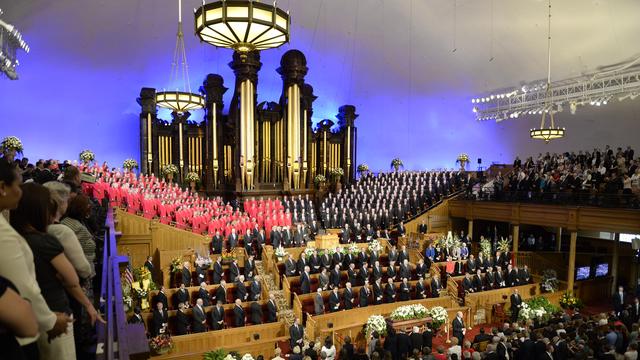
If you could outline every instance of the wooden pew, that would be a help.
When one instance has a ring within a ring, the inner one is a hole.
[[[179,288],[165,288],[165,294],[168,300],[169,309],[177,310],[177,304],[174,304],[174,296],[179,290]],[[227,289],[227,303],[233,303],[235,300],[235,285],[232,283],[227,283],[226,287]],[[189,292],[191,305],[195,305],[196,300],[200,287],[198,286],[193,286],[191,287],[186,287],[187,291]],[[148,298],[152,308],[148,311],[152,311],[156,307],[152,303],[159,290],[149,291]],[[220,285],[207,285],[207,290],[211,298],[215,297],[215,292]],[[247,288],[248,293],[251,282],[246,280],[244,283]],[[263,292],[264,290],[264,283],[263,285]]]
[[[233,311],[235,304],[225,304],[223,306],[225,310],[225,323],[227,327],[224,331],[230,328],[233,328],[235,317]],[[178,310],[168,310],[169,324],[168,326],[170,333],[175,334],[175,317]],[[145,312],[141,314],[146,326],[146,329],[150,331],[152,326],[153,312]],[[250,326],[251,312],[250,308],[251,302],[243,302],[242,306],[245,311],[246,319],[246,327]],[[211,318],[211,312],[214,306],[204,307],[207,318],[207,323],[208,329],[212,329]],[[267,316],[267,300],[261,300],[257,302],[261,305],[263,313],[263,323],[266,322]],[[191,321],[192,317],[192,308],[185,309],[185,313]],[[213,330],[204,332],[210,334],[223,331],[214,331]]]
[[[353,323],[356,318],[363,323],[372,315],[387,315],[400,306],[412,304],[421,304],[428,308],[436,306],[440,306],[448,308],[457,306],[451,297],[447,296],[420,300],[414,300],[377,305],[372,305],[367,307],[341,311],[316,316],[310,315],[307,316],[307,322],[305,327],[307,336],[312,339],[314,339],[321,334],[321,330],[326,329],[343,327]]]
[[[213,331],[172,337],[175,347],[171,352],[154,358],[155,359],[188,359],[201,360],[206,352],[220,348],[230,351],[236,351],[242,355],[249,353],[255,358],[259,355],[263,355],[265,359],[269,359],[273,357],[276,342],[289,341],[289,334],[284,321],[274,323],[227,329],[223,331]]]

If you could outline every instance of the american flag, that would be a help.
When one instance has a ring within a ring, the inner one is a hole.
[[[127,266],[124,271],[124,278],[128,283],[130,285],[132,284],[134,280],[131,264],[129,263],[128,262]]]

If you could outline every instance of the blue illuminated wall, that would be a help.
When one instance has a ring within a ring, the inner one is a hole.
[[[29,55],[20,54],[19,81],[0,80],[1,136],[16,135],[24,141],[27,155],[33,160],[40,158],[76,159],[82,149],[89,148],[97,154],[98,161],[106,161],[118,167],[126,157],[139,157],[139,107],[136,100],[141,87],[163,88],[167,83],[175,35],[175,14],[160,11],[151,0],[138,0],[118,7],[86,1],[55,1],[31,13],[9,4],[5,11],[8,20],[19,27],[32,49]],[[467,152],[473,160],[482,157],[485,163],[510,161],[517,152],[532,153],[545,149],[539,144],[528,141],[525,131],[538,120],[496,123],[481,123],[474,121],[469,100],[475,93],[471,84],[450,88],[447,76],[435,76],[441,71],[427,60],[415,59],[413,67],[389,65],[406,63],[405,54],[380,51],[377,37],[373,37],[366,43],[355,43],[343,34],[314,32],[312,24],[305,27],[296,23],[294,18],[291,45],[262,53],[263,68],[259,74],[258,101],[279,101],[282,81],[276,71],[281,56],[288,49],[297,48],[306,54],[309,70],[307,80],[318,97],[314,105],[314,121],[334,119],[339,105],[354,104],[358,110],[358,163],[365,162],[374,170],[388,169],[391,158],[401,157],[407,169],[453,168],[457,154]],[[200,44],[191,33],[189,20],[185,36],[193,90],[197,89],[206,73],[218,73],[224,77],[226,87],[233,88],[233,75],[227,64],[231,59],[231,51]],[[603,142],[622,136],[621,142],[633,141],[632,125],[626,125],[605,139],[575,136],[580,129],[572,129],[574,138],[557,144],[557,149]],[[434,79],[415,81],[418,72],[433,72]],[[632,119],[638,119],[638,105],[628,111]],[[224,99],[226,113],[232,93],[230,88]],[[200,2],[189,0],[185,7],[196,6]],[[201,118],[202,114],[195,112],[191,119]]]

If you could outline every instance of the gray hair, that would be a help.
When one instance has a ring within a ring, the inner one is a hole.
[[[49,191],[52,199],[56,204],[58,208],[58,215],[62,216],[66,210],[70,194],[70,188],[68,185],[58,181],[48,181],[44,185]]]

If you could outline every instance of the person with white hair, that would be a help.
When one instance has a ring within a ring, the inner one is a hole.
[[[95,273],[93,267],[88,261],[84,254],[82,247],[74,231],[69,227],[59,222],[66,212],[70,193],[69,186],[63,183],[56,181],[51,181],[43,185],[49,190],[52,200],[57,204],[57,211],[54,217],[52,224],[47,227],[47,233],[57,238],[63,247],[65,254],[78,274],[79,278],[86,279],[91,278]]]
[[[458,359],[461,359],[462,353],[462,349],[460,345],[459,346],[459,342],[458,338],[455,337],[451,338],[451,345],[447,351],[447,355],[450,359],[454,353],[456,355]]]
[[[276,355],[271,359],[274,360],[283,360],[285,359],[281,357],[281,350],[278,346],[274,351],[274,355]]]

